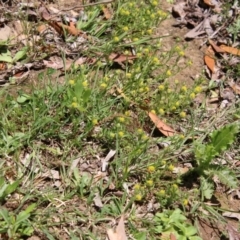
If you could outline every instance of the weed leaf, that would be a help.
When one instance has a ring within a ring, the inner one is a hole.
[[[221,168],[217,170],[213,170],[213,173],[218,177],[221,182],[230,188],[237,188],[238,184],[238,181],[234,173],[230,170],[226,168]]]
[[[206,199],[211,199],[212,196],[214,191],[214,187],[213,183],[208,181],[206,178],[202,177],[201,178],[201,191],[203,195]]]
[[[233,143],[236,133],[238,133],[239,129],[237,125],[235,124],[231,124],[233,125],[228,125],[219,130],[214,131],[211,135],[211,139],[212,141],[211,143],[214,148],[218,154],[227,149],[231,143]]]
[[[19,181],[15,181],[14,183],[8,185],[6,189],[4,194],[5,194],[6,197],[8,195],[15,191],[18,187],[20,182]]]

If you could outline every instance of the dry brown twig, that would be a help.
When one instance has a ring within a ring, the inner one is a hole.
[[[100,1],[93,3],[86,4],[82,5],[75,6],[70,8],[65,9],[61,9],[60,12],[63,11],[61,12],[66,11],[75,10],[80,8],[80,9],[84,7],[93,6],[103,4],[107,4],[115,1],[113,0],[103,0],[105,1]]]

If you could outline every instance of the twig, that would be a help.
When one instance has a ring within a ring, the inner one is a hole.
[[[113,2],[115,0],[103,0],[105,1],[101,1],[93,3],[92,3],[81,5],[76,6],[69,8],[60,10],[60,12],[63,11],[69,11],[74,9],[74,10],[85,7],[98,5],[101,4],[105,4]]]

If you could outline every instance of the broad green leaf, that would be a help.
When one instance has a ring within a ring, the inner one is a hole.
[[[212,182],[206,181],[208,180],[203,177],[201,177],[201,192],[203,196],[207,199],[211,199],[212,196],[214,191],[214,186]]]
[[[17,97],[17,102],[19,103],[23,103],[29,100],[30,98],[30,96],[26,94],[21,94],[21,95]]]
[[[6,53],[4,53],[0,54],[0,61],[5,62],[12,63],[13,60],[10,54],[9,55],[7,51]]]
[[[192,236],[187,239],[191,240],[202,240],[202,238],[198,236]]]
[[[16,221],[16,225],[18,225],[22,222],[26,220],[30,217],[30,214],[25,212],[26,211],[24,211],[20,212],[17,216]]]
[[[230,170],[226,168],[221,168],[217,170],[214,170],[213,172],[216,176],[217,174],[217,176],[221,182],[222,183],[226,185],[227,187],[232,188],[237,188],[238,186],[238,181],[236,177],[235,173]]]
[[[140,240],[146,240],[147,239],[147,235],[146,232],[139,232],[134,234],[134,238]]]
[[[23,48],[19,51],[17,52],[13,59],[14,62],[16,62],[26,57],[27,52],[28,48],[29,47],[25,47]]]
[[[224,126],[222,129],[214,131],[211,135],[211,143],[214,148],[218,154],[227,149],[232,142],[234,141],[236,133],[240,132],[239,131],[239,127],[235,124],[231,124],[231,125]]]
[[[11,222],[10,219],[9,213],[7,209],[6,208],[2,208],[1,210],[0,208],[0,214],[7,224],[10,225]]]
[[[186,236],[188,236],[189,237],[195,235],[197,233],[197,229],[193,226],[188,226],[188,228],[187,226],[185,230]]]
[[[16,190],[19,185],[20,181],[19,183],[19,180],[18,180],[13,183],[8,185],[5,191],[5,194],[6,196],[10,194]]]
[[[212,145],[205,145],[201,143],[197,143],[195,146],[195,151],[194,151],[198,166],[199,166],[199,168],[203,169],[203,170],[207,168],[211,162],[211,160],[215,157],[217,153],[215,149]]]
[[[24,210],[24,212],[29,213],[31,213],[36,207],[36,203],[34,203],[30,205]]]

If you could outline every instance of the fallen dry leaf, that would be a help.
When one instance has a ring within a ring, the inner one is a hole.
[[[204,3],[210,7],[215,7],[215,4],[213,2],[215,1],[209,0],[204,0]]]
[[[211,46],[209,46],[206,51],[205,54],[204,59],[205,63],[207,66],[211,71],[213,74],[215,71],[215,61],[214,57],[215,59],[214,54],[215,54]]]
[[[219,53],[225,53],[225,51],[214,43],[212,40],[209,40],[209,42],[215,51]]]
[[[116,231],[115,231],[112,229],[108,229],[107,231],[107,235],[109,240],[127,240],[127,237],[125,231],[124,221],[124,217],[122,215],[121,218],[116,229]]]
[[[229,238],[229,240],[240,240],[240,234],[238,230],[232,226],[230,225],[232,224],[228,223],[226,228],[228,232]]]
[[[176,236],[172,233],[170,235],[170,240],[177,240]]]
[[[221,214],[225,217],[234,218],[240,220],[240,213],[232,212],[225,212]]]
[[[159,119],[157,115],[151,112],[148,112],[148,114],[150,118],[155,125],[161,133],[165,135],[166,136],[172,136],[176,134],[176,131],[170,127],[162,121]]]
[[[109,57],[109,60],[112,60],[114,62],[121,63],[132,60],[137,58],[137,56],[131,55],[127,55],[121,54],[111,53]]]
[[[230,82],[228,82],[228,84],[236,94],[240,94],[240,86],[234,82],[232,81]]]
[[[220,48],[226,52],[231,54],[240,56],[240,50],[236,48],[227,46],[225,45],[221,45]]]
[[[104,14],[105,19],[107,19],[107,20],[111,18],[112,16],[110,11],[107,7],[103,7],[102,10]]]

